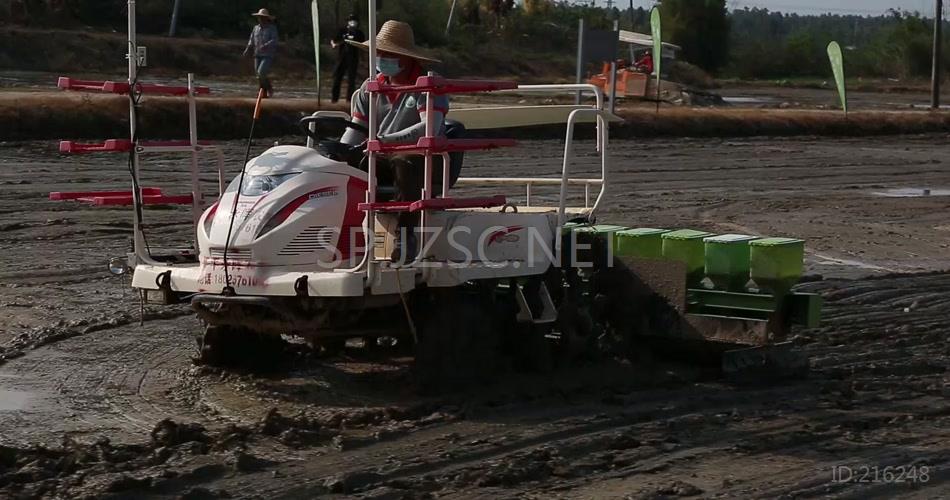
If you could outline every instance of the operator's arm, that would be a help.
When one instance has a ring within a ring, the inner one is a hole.
[[[418,106],[417,110],[420,118],[420,122],[403,129],[378,136],[381,142],[397,143],[414,142],[425,135],[426,124],[428,115],[425,109],[425,101],[423,100]],[[448,113],[449,103],[448,99],[445,95],[435,96],[434,106],[432,110],[435,135],[439,136],[444,134],[445,124],[445,117]]]
[[[351,121],[365,127],[369,127],[368,114],[368,95],[365,89],[365,82],[360,88],[352,102],[351,111]],[[366,134],[348,127],[340,139],[340,143],[356,146],[363,143],[367,139]]]

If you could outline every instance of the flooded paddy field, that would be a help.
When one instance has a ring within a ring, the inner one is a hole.
[[[110,276],[106,262],[129,251],[131,210],[48,201],[48,192],[128,189],[127,157],[117,155],[60,156],[52,142],[0,144],[0,496],[304,498],[348,494],[368,498],[462,497],[613,498],[733,497],[946,498],[950,492],[950,200],[949,138],[940,136],[853,139],[701,139],[618,141],[611,143],[613,176],[599,221],[633,226],[701,229],[806,239],[808,281],[799,287],[825,296],[822,327],[795,332],[795,339],[810,356],[813,370],[808,380],[739,387],[697,373],[687,365],[635,366],[610,362],[581,366],[551,377],[512,373],[491,385],[455,394],[422,397],[412,388],[409,357],[378,358],[357,353],[322,359],[300,352],[269,373],[222,372],[193,365],[198,322],[186,306],[141,308],[125,277]],[[525,141],[516,149],[467,156],[463,176],[558,176],[561,142]],[[190,220],[187,208],[148,208],[149,242],[154,248],[187,245]],[[154,156],[143,162],[143,184],[179,195],[188,190],[186,157]],[[872,468],[906,471],[901,481],[833,481],[849,469],[857,476]],[[240,170],[243,143],[224,143],[229,177]],[[210,158],[202,163],[207,194],[216,190]],[[579,176],[595,172],[593,154],[581,154]],[[536,189],[536,201],[556,196]],[[261,152],[271,141],[261,140],[253,150]]]

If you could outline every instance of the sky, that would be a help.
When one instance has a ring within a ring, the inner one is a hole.
[[[824,13],[867,15],[883,15],[889,8],[896,8],[901,10],[918,11],[926,17],[932,16],[934,8],[934,0],[726,0],[730,9],[741,9],[747,7],[754,7],[767,8],[773,11],[792,12],[818,15]],[[634,0],[634,7],[645,7],[653,5],[654,0]],[[614,4],[622,9],[629,5],[629,0],[613,0]],[[607,5],[607,0],[595,0],[598,7]],[[945,6],[945,10],[950,10],[950,6]],[[578,3],[584,0],[573,0]]]
[[[877,15],[885,13],[888,9],[893,8],[920,12],[925,15],[932,16],[935,0],[727,0],[729,8],[762,7],[775,11],[790,12],[797,12],[801,14],[819,14],[828,12],[846,14],[871,15]]]

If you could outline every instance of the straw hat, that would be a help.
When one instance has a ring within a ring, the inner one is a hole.
[[[389,20],[384,23],[380,29],[376,37],[376,48],[379,50],[410,57],[418,60],[422,60],[437,63],[442,61],[424,55],[415,45],[413,30],[409,24],[399,21]],[[348,43],[368,50],[369,46],[367,42],[358,42],[347,40]]]
[[[262,8],[256,13],[252,13],[251,16],[256,17],[264,17],[272,19],[274,19],[275,16],[270,15],[268,10],[266,8]]]

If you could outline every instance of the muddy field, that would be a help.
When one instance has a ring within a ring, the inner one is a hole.
[[[116,497],[149,496],[295,498],[350,494],[368,498],[440,497],[617,498],[727,497],[946,498],[950,493],[950,276],[950,170],[945,161],[950,139],[942,136],[836,140],[790,139],[615,141],[612,146],[615,176],[601,221],[632,225],[803,237],[808,243],[806,290],[825,295],[822,327],[796,333],[795,339],[812,358],[812,373],[808,380],[761,386],[731,386],[686,363],[636,366],[612,362],[583,366],[555,377],[510,373],[493,385],[458,394],[422,398],[414,390],[407,357],[372,359],[357,353],[321,361],[301,351],[268,374],[221,372],[192,365],[197,324],[187,308],[140,307],[125,278],[110,277],[105,262],[127,251],[131,217],[128,211],[46,201],[48,191],[128,188],[125,158],[102,155],[60,157],[51,143],[6,143],[0,152],[0,497]],[[534,141],[508,151],[467,157],[465,175],[557,175],[559,142]],[[150,245],[173,246],[187,241],[188,215],[184,209],[148,210]],[[184,162],[158,156],[145,164],[145,183],[174,194],[185,190]],[[239,169],[241,144],[230,143],[228,170]],[[853,471],[852,482],[833,482],[842,465]]]

